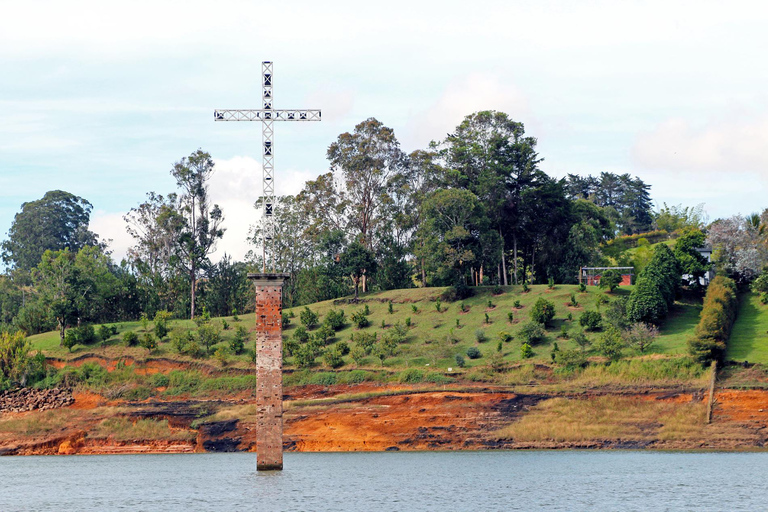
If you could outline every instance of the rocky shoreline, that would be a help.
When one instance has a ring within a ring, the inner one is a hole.
[[[75,399],[71,390],[63,388],[53,388],[40,390],[29,388],[23,388],[16,390],[7,390],[0,393],[0,413],[13,412],[23,412],[35,410],[45,410],[66,407],[74,403]]]

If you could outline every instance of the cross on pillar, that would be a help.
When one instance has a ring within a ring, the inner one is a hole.
[[[274,212],[274,160],[273,121],[321,121],[321,111],[306,109],[277,110],[272,108],[273,84],[272,62],[266,61],[262,63],[263,108],[243,110],[214,110],[214,121],[258,121],[262,123],[263,178],[263,273],[247,275],[255,284],[256,302],[257,387],[256,400],[258,413],[257,432],[257,470],[281,470],[283,465],[282,448],[282,285],[288,274],[275,273],[275,258],[272,254],[272,273],[267,273],[267,242],[272,240],[274,232],[273,216]]]
[[[262,64],[263,109],[218,109],[214,111],[214,121],[257,121],[262,123],[263,185],[263,193],[264,199],[262,220],[263,230],[263,272],[267,273],[267,244],[274,234],[273,213],[275,201],[274,184],[274,139],[273,121],[321,121],[321,109],[273,109],[273,63],[265,60]],[[274,258],[273,254],[272,271],[274,272]]]

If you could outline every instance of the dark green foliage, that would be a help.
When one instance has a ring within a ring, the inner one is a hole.
[[[167,311],[157,311],[154,318],[154,331],[158,339],[162,341],[169,332],[169,321],[171,317],[171,313]]]
[[[406,317],[405,320],[405,326],[408,328],[410,328],[412,325],[411,317]]]
[[[99,340],[103,343],[107,341],[112,335],[112,330],[109,326],[102,324],[99,328],[98,332],[98,336]]]
[[[305,306],[303,310],[300,314],[300,320],[303,326],[310,330],[314,328],[318,323],[318,315],[307,307]]]
[[[579,292],[584,293],[586,292],[586,285],[583,283],[579,283],[578,287],[579,291]]]
[[[343,329],[346,324],[345,321],[345,312],[342,310],[330,310],[325,316],[323,323],[328,326],[335,331]]]
[[[239,354],[243,351],[248,335],[247,330],[244,326],[238,325],[235,330],[235,334],[230,342],[230,350],[235,354]]]
[[[556,341],[553,345],[553,348],[550,354],[550,355],[552,362],[555,362],[556,357],[558,352],[560,352],[559,346],[558,345]]]
[[[389,301],[388,304],[388,312],[389,314],[393,314],[394,312],[393,305],[392,301]]]
[[[511,311],[507,313],[509,323],[513,323],[514,321],[514,315]]]
[[[579,304],[577,299],[576,298],[576,294],[573,292],[571,292],[570,297],[570,306],[574,307],[578,307]]]
[[[328,349],[324,351],[323,357],[325,364],[329,367],[334,369],[343,366],[344,362],[341,351],[337,347],[333,347]]]
[[[466,350],[466,354],[468,358],[473,359],[477,359],[481,357],[481,353],[479,349],[476,347],[470,347]]]
[[[686,285],[690,288],[696,289],[700,288],[700,284],[699,279],[704,276],[709,269],[710,265],[702,254],[697,249],[705,246],[706,242],[706,237],[700,229],[694,228],[690,228],[685,230],[684,234],[678,238],[675,244],[674,255],[678,261],[680,266],[681,274],[686,276]]]
[[[469,307],[464,303],[462,301],[459,305],[459,309],[460,311],[465,313],[469,311]]]
[[[520,309],[522,307],[520,302],[519,300],[515,300],[513,304],[513,307],[516,309]]]
[[[289,316],[282,312],[281,317],[281,321],[282,329],[285,329],[289,327],[291,323]]]
[[[599,330],[602,326],[602,318],[601,314],[597,311],[586,311],[582,313],[579,319],[579,324],[583,327],[588,331],[595,331]]]
[[[157,340],[152,332],[145,332],[140,340],[140,346],[146,349],[151,352],[157,348]]]
[[[554,318],[555,312],[555,307],[553,303],[541,297],[539,297],[530,312],[530,317],[535,323],[546,325]]]
[[[676,258],[666,244],[660,244],[655,247],[653,258],[638,276],[635,288],[630,295],[626,308],[628,321],[633,322],[641,322],[657,324],[664,319],[673,303],[680,286],[680,268]]]
[[[344,357],[350,353],[350,348],[348,343],[344,341],[341,341],[336,344],[337,348]]]
[[[548,288],[550,289],[554,289],[555,287],[555,281],[553,277],[549,277],[548,280]]]
[[[566,370],[571,371],[577,369],[587,367],[587,360],[582,351],[574,350],[562,350],[555,353],[554,362],[562,367]]]
[[[439,299],[438,298],[435,302],[435,308],[437,312],[441,312],[441,300]]]
[[[367,316],[371,314],[371,312],[368,304],[364,304],[363,313],[363,314]]]
[[[97,341],[97,337],[93,326],[89,324],[84,324],[79,327],[74,327],[67,330],[65,336],[64,346],[70,350],[77,344],[86,345],[91,345]]]
[[[351,320],[355,326],[356,325],[358,329],[362,329],[369,326],[370,322],[364,311],[359,311],[352,313]]]
[[[317,330],[312,336],[311,339],[316,342],[317,346],[324,346],[334,339],[335,335],[335,331],[327,325],[323,324]]]
[[[486,334],[484,330],[480,329],[475,330],[475,337],[478,343],[483,343],[487,341],[488,339]]]
[[[599,288],[608,288],[610,292],[614,292],[615,288],[619,286],[622,280],[622,275],[618,270],[612,269],[604,272],[600,279]]]
[[[490,318],[488,314],[489,313],[485,313],[485,318],[484,320],[486,324],[490,324],[491,323]]]
[[[211,323],[205,323],[199,327],[197,331],[197,340],[205,349],[206,354],[210,354],[211,348],[212,347],[221,341],[221,334],[218,325]]]
[[[309,334],[304,326],[298,326],[294,331],[291,337],[299,343],[306,343],[309,339]]]
[[[356,344],[364,349],[366,354],[371,354],[373,348],[376,343],[377,339],[377,333],[374,332],[370,333],[362,332],[352,334],[351,341],[358,343]]]
[[[627,318],[626,306],[627,306],[627,297],[621,297],[611,301],[604,311],[603,315],[606,322],[616,328],[623,331],[629,327],[630,323]]]
[[[534,345],[542,341],[545,336],[545,331],[541,324],[534,322],[528,322],[522,326],[519,332],[519,335],[522,341],[530,345]]]
[[[530,289],[527,283],[523,281],[522,288],[523,293],[526,293],[530,291]]]
[[[460,368],[464,368],[466,364],[464,359],[462,355],[456,353],[455,358],[456,366]]]
[[[494,285],[494,286],[492,289],[492,294],[495,295],[500,295],[504,292],[502,287],[498,285]]]
[[[595,349],[601,354],[613,361],[621,359],[622,355],[622,351],[625,346],[620,331],[610,326],[595,345]]]
[[[564,339],[568,339],[569,337],[568,326],[564,324],[564,325],[561,326],[561,332],[560,337]]]
[[[736,318],[738,306],[738,301],[735,282],[729,278],[717,275],[710,283],[707,289],[699,322],[695,330],[695,337],[688,342],[689,352],[697,360],[704,363],[714,360],[722,360],[725,353],[726,343],[730,335],[731,329]]]
[[[583,332],[579,331],[572,336],[573,341],[579,346],[583,353],[591,344],[590,340],[587,337]]]
[[[375,273],[377,268],[377,263],[374,254],[364,246],[356,241],[349,245],[345,251],[341,254],[340,260],[340,264],[345,274],[351,277],[354,287],[354,299],[357,300],[358,296],[359,283],[363,275],[371,275]]]
[[[98,246],[98,236],[88,230],[90,215],[93,206],[83,198],[61,190],[48,191],[41,199],[23,203],[20,212],[16,214],[7,235],[7,239],[2,243],[2,260],[15,269],[27,271],[37,266],[46,250],[57,251],[67,248],[73,253],[86,246]]]
[[[137,345],[138,341],[138,335],[133,331],[126,331],[125,333],[124,331],[122,338],[124,343],[128,346],[133,346]]]
[[[474,294],[474,290],[470,287],[465,284],[461,283],[449,287],[441,294],[440,298],[447,302],[454,302],[458,300],[463,300],[472,297]]]
[[[419,312],[419,308],[414,304],[412,304],[411,307],[413,313],[417,314]]]

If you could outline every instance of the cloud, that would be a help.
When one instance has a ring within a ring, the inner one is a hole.
[[[648,169],[660,171],[674,171],[698,174],[703,173],[739,173],[763,170],[768,166],[768,153],[764,150],[768,143],[768,116],[756,119],[719,121],[710,123],[702,127],[694,127],[689,121],[679,118],[670,119],[662,123],[653,130],[639,135],[631,151],[631,155],[635,163]]]
[[[355,95],[353,90],[344,87],[339,84],[325,83],[320,86],[307,96],[303,104],[308,108],[321,108],[324,121],[334,122],[342,120],[352,111],[354,105]]]
[[[449,84],[438,100],[424,110],[413,115],[407,122],[402,139],[406,146],[411,148],[424,147],[432,140],[440,140],[448,133],[452,132],[465,116],[480,110],[495,110],[507,113],[515,120],[524,122],[531,115],[526,97],[514,84],[501,83],[496,76],[474,73],[467,76],[457,78]]]
[[[103,210],[93,210],[89,225],[89,229],[98,235],[101,241],[108,241],[109,245],[108,249],[112,252],[112,258],[115,262],[119,262],[126,257],[128,250],[134,243],[134,239],[127,233],[126,228],[127,224],[123,218],[123,214],[107,212]]]

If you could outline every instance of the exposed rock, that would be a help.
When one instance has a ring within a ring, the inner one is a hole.
[[[70,389],[57,388],[45,389],[40,390],[29,388],[22,388],[17,390],[0,392],[0,413],[9,412],[22,412],[34,410],[44,410],[70,406],[75,400]]]

